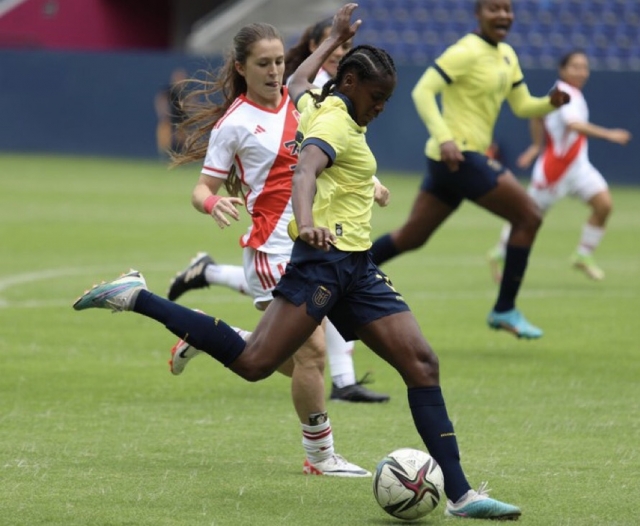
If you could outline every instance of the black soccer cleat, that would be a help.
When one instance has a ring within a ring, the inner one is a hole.
[[[169,300],[174,301],[189,290],[193,290],[202,288],[209,287],[205,277],[205,270],[207,265],[214,264],[214,260],[205,252],[200,252],[192,259],[188,267],[181,272],[177,273],[171,282],[168,291],[167,296]]]
[[[374,392],[364,387],[364,384],[372,382],[368,378],[369,374],[367,373],[362,379],[351,385],[349,385],[339,388],[333,383],[330,398],[330,400],[359,403],[378,403],[387,402],[391,399],[389,395]]]

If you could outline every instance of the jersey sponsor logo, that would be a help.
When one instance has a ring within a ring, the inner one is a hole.
[[[343,229],[342,224],[338,223],[337,223],[335,225],[335,232],[336,236],[343,236]]]
[[[312,299],[313,303],[318,307],[322,307],[326,306],[331,296],[331,291],[324,286],[320,285],[313,294]]]
[[[257,134],[262,133],[266,131],[265,128],[258,124],[255,129],[254,132],[254,134]]]

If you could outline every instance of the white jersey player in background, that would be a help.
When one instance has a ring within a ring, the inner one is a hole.
[[[284,64],[284,44],[277,30],[269,24],[251,24],[242,28],[234,38],[233,51],[214,80],[203,84],[195,81],[201,90],[190,90],[184,103],[188,118],[183,123],[187,138],[184,149],[172,153],[174,164],[185,164],[196,161],[204,162],[200,177],[192,193],[192,203],[198,211],[212,217],[221,228],[230,226],[229,218],[239,219],[238,206],[245,206],[253,219],[251,226],[241,239],[244,255],[244,286],[258,308],[264,310],[272,299],[272,292],[284,272],[293,245],[287,234],[287,225],[292,215],[291,204],[292,175],[297,161],[297,149],[295,137],[299,115],[283,84]],[[303,473],[351,477],[366,477],[372,474],[335,453],[331,424],[325,409],[324,373],[325,347],[323,328],[319,326],[310,339],[303,343],[294,356],[278,370],[292,377],[292,399],[302,427],[302,441],[306,456],[303,467]],[[172,350],[171,373],[181,374],[187,362],[201,352],[180,340]],[[219,105],[211,102],[214,95],[221,95],[224,100]],[[230,197],[217,195],[224,185]],[[246,339],[249,333],[237,330]]]
[[[589,123],[589,110],[582,91],[590,73],[588,57],[581,51],[573,51],[562,57],[559,63],[559,80],[557,84],[560,89],[570,94],[570,102],[541,119],[532,119],[531,124],[532,143],[519,157],[517,163],[520,168],[527,168],[536,159],[528,192],[544,214],[559,200],[566,196],[576,196],[591,208],[591,213],[583,228],[578,246],[572,257],[572,265],[594,280],[602,280],[605,274],[595,261],[593,253],[603,238],[607,221],[612,209],[612,199],[605,179],[589,160],[587,137],[602,139],[625,146],[632,137],[628,130],[607,128]],[[509,235],[509,225],[502,228],[499,245],[488,253],[494,280],[499,281],[505,252],[505,245]]]
[[[372,403],[389,401],[389,395],[374,392],[364,386],[368,375],[357,381],[353,359],[354,343],[345,341],[329,320],[325,320],[326,351],[332,382],[331,400]],[[168,296],[169,300],[175,300],[186,291],[215,285],[225,286],[242,293],[252,295],[256,301],[261,301],[245,280],[246,261],[247,253],[245,250],[245,266],[218,264],[207,252],[200,252],[192,259],[187,267],[176,275],[169,287]],[[333,18],[327,18],[309,27],[304,31],[297,44],[290,48],[285,55],[285,71],[284,78],[288,79],[297,68],[329,35]],[[320,70],[314,80],[314,85],[321,87],[336,74],[340,59],[353,47],[350,40],[335,50]],[[383,207],[389,202],[389,191],[376,180],[376,202]],[[249,196],[255,201],[255,188]],[[292,248],[290,244],[284,252],[288,254]],[[251,214],[250,203],[247,209]],[[288,212],[290,218],[290,208]]]

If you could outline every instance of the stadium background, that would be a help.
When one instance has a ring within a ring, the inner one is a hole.
[[[250,21],[263,20],[279,26],[289,44],[295,42],[304,26],[332,13],[341,2],[330,0],[305,2],[304,8],[299,0],[247,0],[227,1],[175,0],[0,0],[0,109],[4,124],[0,129],[0,152],[38,152],[142,158],[156,158],[154,97],[168,82],[172,70],[183,66],[190,72],[216,65],[238,27]],[[636,0],[514,0],[516,21],[508,40],[518,51],[529,87],[534,94],[546,93],[554,80],[557,58],[572,48],[584,48],[592,59],[593,75],[585,90],[594,123],[626,128],[640,138],[640,3]],[[389,50],[399,66],[399,85],[385,112],[369,131],[369,140],[377,156],[380,168],[415,172],[423,170],[422,149],[427,133],[412,107],[409,92],[425,68],[445,47],[475,27],[473,0],[360,0],[358,14],[364,21],[355,43],[373,43]],[[618,148],[603,141],[593,141],[590,147],[594,163],[603,167],[611,183],[636,184],[635,148]],[[500,117],[495,136],[503,159],[512,169],[514,157],[528,142],[528,126],[505,109]]]

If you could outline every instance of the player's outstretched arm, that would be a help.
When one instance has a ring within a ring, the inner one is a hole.
[[[631,136],[630,132],[624,129],[611,128],[607,128],[587,122],[575,122],[568,125],[568,128],[589,137],[607,140],[616,144],[625,145],[631,140]]]

